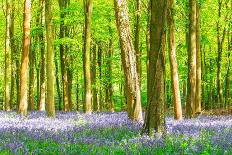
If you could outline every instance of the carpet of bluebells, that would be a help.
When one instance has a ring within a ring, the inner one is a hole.
[[[6,112],[0,111],[0,154],[74,154],[84,154],[88,155],[95,154],[176,154],[232,154],[232,116],[207,116],[201,115],[193,119],[187,119],[178,122],[169,117],[166,118],[167,129],[167,133],[165,137],[156,136],[150,137],[141,134],[142,127],[142,123],[132,123],[128,118],[126,112],[110,113],[95,113],[91,115],[87,115],[77,112],[72,112],[68,113],[58,112],[55,119],[47,118],[45,112],[38,112],[38,111],[29,113],[27,117],[21,117],[15,112]]]

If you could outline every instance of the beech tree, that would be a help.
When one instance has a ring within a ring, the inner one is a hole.
[[[53,117],[55,116],[55,112],[54,93],[54,83],[55,79],[54,72],[54,57],[53,44],[52,19],[51,4],[51,0],[46,0],[45,3],[45,12],[46,26],[46,30],[47,48],[47,55],[46,59],[47,63],[46,63],[47,81],[47,91],[46,104],[46,108],[48,115],[48,116]]]
[[[84,59],[83,57],[84,65],[84,71],[85,95],[85,113],[90,114],[91,112],[91,79],[90,62],[90,54],[91,36],[91,24],[92,6],[92,0],[84,0],[84,4],[85,20],[85,24],[84,41]]]
[[[166,32],[165,30],[167,10],[167,0],[156,0],[158,1],[151,0],[151,16],[150,27],[151,25],[150,32],[150,50],[148,55],[149,59],[148,73],[148,93],[146,114],[145,119],[144,125],[144,129],[150,136],[154,132],[162,133],[165,132],[165,116],[164,112],[165,94],[164,89],[165,91],[165,86],[164,82],[165,78],[164,73],[165,75],[165,64],[164,60],[165,54],[165,46]]]
[[[132,36],[129,22],[129,18],[127,8],[127,4],[126,0],[114,0],[114,7],[115,11],[116,21],[118,32],[120,42],[121,52],[121,56],[124,74],[126,91],[126,99],[128,115],[130,119],[138,121],[142,121],[143,120],[142,113],[141,100],[140,91],[140,87],[137,70],[136,67],[136,59],[135,52],[132,41]]]
[[[24,13],[23,32],[23,42],[22,55],[20,73],[20,94],[19,113],[22,115],[27,115],[28,102],[27,99],[27,90],[28,72],[28,55],[30,47],[30,29],[31,11],[31,0],[25,0],[24,3]]]
[[[178,68],[176,57],[176,46],[175,31],[174,14],[174,0],[169,0],[168,3],[168,9],[167,13],[168,17],[169,33],[168,37],[169,49],[170,68],[172,81],[172,91],[174,103],[174,115],[175,119],[180,120],[182,119],[182,111],[181,102],[179,85]]]

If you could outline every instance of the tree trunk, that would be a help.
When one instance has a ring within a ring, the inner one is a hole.
[[[166,22],[167,6],[167,0],[161,0],[155,1],[151,0],[151,18],[150,41],[149,63],[148,72],[148,91],[147,108],[144,126],[145,131],[150,135],[154,132],[163,133],[165,132],[165,116],[164,112],[165,104],[165,64],[164,60],[165,56],[165,43],[166,37],[165,39],[166,34],[165,29]]]
[[[66,49],[64,44],[62,42],[60,45],[60,53],[61,71],[62,79],[63,97],[64,111],[66,112],[70,110],[68,100],[68,86],[67,63],[67,57],[66,55],[67,49]],[[61,18],[60,27],[60,39],[64,39],[65,35],[66,27],[64,24],[64,20],[66,16],[65,10],[67,7],[67,1],[65,0],[59,0],[60,14],[60,20]]]
[[[17,50],[15,49],[17,49],[15,45],[14,30],[14,19],[15,13],[14,0],[13,0],[11,4],[11,9],[10,26],[10,36],[11,52],[11,86],[10,101],[9,100],[11,107],[10,105],[11,109],[14,109],[14,92],[16,77],[16,54]]]
[[[10,15],[11,17],[10,10],[10,0],[6,0],[6,28],[5,45],[5,109],[6,111],[10,111],[11,110],[10,101],[10,20],[11,22]]]
[[[45,59],[46,61],[45,54],[45,47],[44,34],[42,29],[43,25],[43,21],[44,13],[43,15],[44,5],[44,0],[40,0],[39,3],[40,1],[40,6],[41,10],[40,15],[40,24],[41,30],[39,34],[40,50],[40,57],[41,55],[40,64],[40,91],[39,104],[39,108],[37,108],[41,111],[44,111],[45,109],[45,97],[46,99],[45,94],[46,88],[45,71]]]
[[[108,76],[107,80],[108,78],[107,88],[109,100],[108,99],[109,109],[110,112],[114,112],[114,107],[113,92],[112,76],[112,58],[113,52],[112,45],[113,47],[113,42],[112,37],[113,39],[111,32],[112,31],[110,27],[110,37],[111,35],[109,42],[109,46],[107,60],[107,68]]]
[[[104,106],[102,98],[102,45],[103,44],[99,43],[98,53],[97,60],[99,71],[99,99],[98,97],[99,101],[99,106],[101,113],[104,109]]]
[[[32,110],[33,112],[34,108],[34,86],[35,80],[34,75],[35,61],[34,63],[35,58],[34,53],[35,52],[32,46],[30,46],[29,53],[29,94],[28,98],[29,96],[28,101],[28,110]]]
[[[79,78],[78,80],[79,76],[77,72],[77,76],[76,89],[76,110],[79,111],[79,88],[80,90],[79,85]]]
[[[141,60],[141,54],[139,46],[140,44],[140,0],[136,0],[136,15],[135,19],[136,17],[135,26],[135,44],[134,42],[135,47],[136,57],[136,67],[139,81],[140,85],[141,88],[141,75],[142,71]]]
[[[92,6],[92,0],[84,0],[84,4],[85,20],[85,27],[84,44],[84,74],[85,92],[85,113],[90,114],[91,114],[91,81],[90,60],[90,54],[91,36],[91,24]]]
[[[131,120],[139,121],[143,121],[142,112],[141,100],[140,91],[140,87],[136,66],[136,59],[135,52],[133,47],[131,30],[130,29],[129,18],[127,8],[127,4],[126,0],[114,0],[114,4],[116,20],[121,50],[121,58],[123,66],[125,82],[126,92],[126,100],[128,108],[128,115]]]
[[[176,49],[175,32],[175,26],[173,14],[174,6],[174,0],[169,0],[168,16],[169,24],[169,48],[170,66],[172,82],[172,90],[174,101],[174,118],[178,120],[181,120],[182,118],[182,111],[180,94],[179,85],[178,68],[176,57]]]
[[[22,115],[27,115],[27,109],[28,105],[27,96],[27,90],[28,72],[28,56],[30,45],[30,28],[31,10],[31,1],[29,0],[25,0],[24,3],[24,13],[23,36],[23,41],[22,56],[21,63],[20,76],[20,80],[21,84],[20,87],[20,91],[21,95],[20,96],[19,113]]]
[[[92,77],[93,93],[93,110],[95,111],[99,111],[98,99],[97,94],[98,91],[97,90],[96,76],[97,60],[97,55],[98,47],[97,42],[94,46],[93,53],[93,65],[92,74],[91,78]]]
[[[61,106],[62,102],[62,99],[60,90],[60,86],[59,73],[58,62],[58,58],[56,57],[58,57],[56,53],[55,54],[55,66],[56,74],[55,72],[56,80],[56,86],[58,98],[58,100],[59,104],[58,102],[59,107],[58,105],[60,112],[62,109],[62,104]]]
[[[67,71],[68,85],[68,98],[69,110],[72,110],[72,105],[73,107],[72,102],[72,78],[73,80],[72,72],[69,67]]]
[[[226,83],[226,86],[225,93],[226,91],[225,95],[226,93],[225,102],[226,108],[228,111],[229,114],[230,112],[231,107],[230,102],[231,101],[230,94],[230,80],[231,82],[230,77],[231,68],[230,70],[231,66],[231,54],[230,56],[232,42],[230,36],[230,30],[228,33],[228,61],[226,75],[226,81],[225,79]]]
[[[188,118],[192,118],[195,113],[196,97],[196,0],[190,0],[189,3],[190,10],[189,19],[190,20],[189,27],[189,40],[188,59],[189,69],[188,86],[188,98],[187,113],[186,113]]]
[[[55,80],[54,73],[54,58],[53,43],[52,20],[51,3],[51,1],[50,0],[46,0],[45,3],[45,9],[46,29],[47,47],[47,62],[46,66],[47,78],[47,92],[46,109],[49,117],[53,117],[55,116],[55,112],[54,95],[54,78]]]
[[[196,2],[196,102],[195,109],[196,113],[200,113],[201,111],[201,77],[202,79],[201,74],[201,57],[200,40],[201,40],[200,35],[200,8],[199,8],[200,6],[199,2]]]

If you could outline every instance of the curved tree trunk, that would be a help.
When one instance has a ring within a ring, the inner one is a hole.
[[[169,45],[169,52],[171,73],[172,83],[172,90],[174,102],[174,115],[175,119],[180,120],[182,119],[182,111],[181,102],[179,85],[178,68],[176,57],[176,49],[175,32],[175,26],[173,14],[174,6],[174,0],[169,0],[168,11],[169,29],[169,39],[168,37]]]
[[[114,4],[116,20],[119,38],[120,39],[121,55],[122,62],[123,66],[125,82],[126,92],[126,99],[128,110],[128,115],[130,119],[138,121],[142,121],[143,120],[142,113],[141,98],[140,93],[140,87],[136,66],[136,58],[134,49],[132,41],[132,36],[130,28],[129,19],[127,8],[127,4],[126,0],[114,0]]]

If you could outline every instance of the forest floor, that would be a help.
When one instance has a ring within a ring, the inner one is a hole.
[[[193,119],[185,119],[182,121],[177,122],[171,117],[166,117],[167,131],[165,138],[155,135],[151,138],[141,134],[142,128],[142,123],[133,123],[127,118],[127,114],[124,112],[110,113],[94,113],[91,115],[87,115],[77,112],[68,112],[70,113],[57,112],[56,118],[51,119],[47,117],[45,112],[30,112],[27,117],[21,117],[15,112],[8,112],[0,111],[0,154],[74,154],[84,154],[88,155],[95,154],[176,154],[232,154],[232,116],[214,116],[200,115]]]

